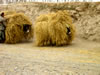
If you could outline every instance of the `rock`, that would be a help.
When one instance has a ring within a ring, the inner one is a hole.
[[[100,12],[100,5],[98,5],[97,7],[97,11],[98,9]]]
[[[75,9],[78,11],[82,11],[82,8],[78,7]]]

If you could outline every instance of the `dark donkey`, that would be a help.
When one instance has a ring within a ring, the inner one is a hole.
[[[5,33],[6,23],[5,25],[6,19],[4,17],[4,13],[1,13],[0,16],[0,43],[3,43],[5,40]]]

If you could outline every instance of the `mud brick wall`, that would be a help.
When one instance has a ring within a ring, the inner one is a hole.
[[[30,2],[32,3],[19,3],[7,5],[0,5],[0,11],[9,10],[17,11],[18,12],[22,12],[29,16],[30,17],[33,24],[34,25],[35,20],[37,16],[41,15],[39,14],[44,14],[50,12],[60,10],[68,10],[68,12],[70,12],[71,17],[72,15],[73,21],[74,26],[75,24],[77,37],[85,38],[86,39],[100,42],[100,2],[94,3],[96,2],[92,3],[85,3],[81,2],[83,3],[77,2],[61,3],[40,3],[32,2],[34,3]]]

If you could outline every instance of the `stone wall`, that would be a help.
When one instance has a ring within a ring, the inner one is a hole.
[[[34,26],[34,22],[37,16],[41,15],[39,14],[44,14],[50,12],[60,10],[68,10],[68,12],[70,12],[71,17],[72,15],[73,20],[73,24],[74,24],[76,28],[76,33],[78,38],[79,37],[84,38],[89,40],[98,41],[100,42],[100,2],[96,3],[82,3],[78,2],[62,3],[39,3],[33,2],[35,3],[30,2],[32,3],[21,3],[6,5],[0,5],[0,11],[9,10],[17,11],[18,12],[22,12],[24,13],[30,17],[33,24]]]

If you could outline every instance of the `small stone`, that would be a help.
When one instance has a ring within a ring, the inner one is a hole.
[[[97,8],[97,10],[100,10],[100,5],[98,5]]]
[[[76,18],[77,17],[81,16],[79,14],[75,14]]]
[[[76,9],[77,11],[81,11],[83,10],[79,7],[77,7]]]
[[[71,11],[72,14],[76,14],[77,12],[74,10]]]
[[[83,15],[85,13],[83,12],[79,12],[80,15]]]

